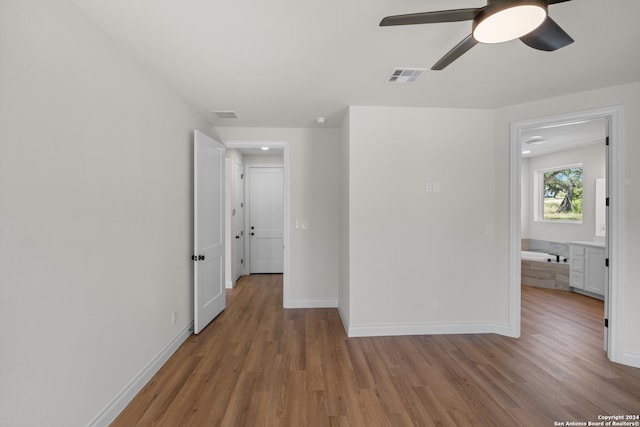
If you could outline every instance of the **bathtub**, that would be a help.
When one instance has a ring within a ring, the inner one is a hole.
[[[565,257],[561,257],[558,263],[556,255],[545,253],[529,251],[521,251],[521,284],[526,285],[551,289],[569,290],[569,265]]]
[[[521,251],[521,259],[524,260],[532,261],[555,262],[557,257],[554,255],[540,252],[528,251]]]

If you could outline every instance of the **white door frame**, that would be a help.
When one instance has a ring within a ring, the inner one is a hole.
[[[608,132],[610,143],[607,159],[608,195],[611,201],[608,213],[607,230],[609,267],[608,271],[609,285],[609,337],[607,353],[610,360],[618,363],[633,364],[624,355],[623,329],[624,251],[624,127],[623,119],[624,112],[621,105],[513,122],[510,127],[510,244],[509,267],[509,336],[520,337],[521,305],[521,291],[520,286],[521,276],[521,148],[520,135],[527,128],[547,126],[556,124],[599,119],[606,119],[608,123]]]
[[[246,248],[245,223],[245,210],[246,204],[245,187],[244,182],[241,176],[244,174],[244,164],[238,162],[237,158],[233,157],[233,185],[234,203],[231,221],[231,249],[232,271],[231,278],[232,286],[227,286],[231,289],[241,275],[245,273],[245,265],[242,261],[246,258],[245,253]],[[240,221],[241,228],[240,233],[240,239],[236,239],[234,235],[237,231],[237,221]],[[242,251],[242,255],[239,260],[236,259],[237,249],[240,244]],[[240,189],[242,195],[239,209],[238,205],[238,189]],[[240,177],[237,176],[238,168],[240,168]],[[240,216],[238,213],[238,208],[242,213]]]
[[[259,140],[224,140],[223,143],[226,147],[231,149],[254,148],[266,147],[283,150],[284,194],[284,255],[283,278],[283,307],[287,307],[291,306],[290,289],[289,279],[290,275],[290,229],[290,164],[289,141]],[[247,207],[245,203],[245,212],[248,212]],[[248,200],[245,193],[245,201]]]

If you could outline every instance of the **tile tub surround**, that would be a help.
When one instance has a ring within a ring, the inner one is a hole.
[[[561,263],[531,260],[522,259],[521,264],[521,285],[526,285],[550,289],[569,291],[569,263]]]
[[[569,264],[564,262],[559,263],[555,262],[549,262],[545,260],[529,260],[522,258],[521,265],[521,284],[543,288],[570,291],[569,268]],[[532,239],[522,239],[521,244],[522,251],[538,252],[548,254],[551,256],[559,255],[562,260],[569,258],[569,245],[565,243]]]

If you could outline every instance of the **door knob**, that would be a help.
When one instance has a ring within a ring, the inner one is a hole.
[[[236,235],[235,238],[238,239],[241,237],[238,235]]]

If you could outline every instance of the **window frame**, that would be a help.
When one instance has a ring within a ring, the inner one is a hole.
[[[544,177],[545,173],[565,170],[577,168],[581,168],[582,172],[582,180],[584,186],[584,168],[583,163],[575,163],[566,165],[552,167],[535,170],[533,179],[534,209],[534,222],[543,223],[549,223],[574,224],[579,225],[583,223],[584,219],[584,211],[581,215],[581,220],[561,219],[544,219]],[[584,201],[584,192],[583,194],[582,201]]]

